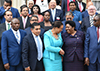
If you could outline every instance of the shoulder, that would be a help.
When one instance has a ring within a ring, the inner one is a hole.
[[[25,31],[21,29],[18,30],[21,31],[22,34],[26,34],[26,31]]]
[[[58,9],[56,9],[57,11],[62,12],[62,10]]]
[[[77,14],[81,14],[81,12],[76,10],[75,11]]]
[[[86,5],[86,3],[82,2],[82,4]]]
[[[0,6],[0,9],[4,9],[3,5],[1,8]]]
[[[44,35],[45,36],[46,35],[47,36],[51,36],[50,33],[51,30],[49,30],[45,32]]]
[[[13,7],[11,7],[11,11],[12,10],[18,11],[19,10]]]

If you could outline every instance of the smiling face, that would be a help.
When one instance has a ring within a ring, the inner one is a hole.
[[[72,32],[75,28],[75,27],[70,26],[72,25],[66,24],[66,29],[67,33],[71,34]]]
[[[69,7],[71,11],[73,11],[77,8],[76,7],[75,3],[70,3]]]
[[[50,7],[51,9],[55,9],[56,7],[56,1],[55,0],[51,0],[50,3]]]
[[[39,10],[38,7],[34,6],[36,7],[33,7],[33,11],[34,13],[38,13]]]

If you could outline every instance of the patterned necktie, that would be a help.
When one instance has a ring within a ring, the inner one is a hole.
[[[79,3],[79,7],[81,13],[82,12],[81,3]]]
[[[91,16],[90,19],[90,25],[92,28],[93,24],[93,16]]]
[[[10,28],[10,24],[8,22],[8,31]]]
[[[42,57],[42,51],[41,53],[42,48],[41,50],[41,45],[39,39],[39,38],[40,37],[36,36],[37,46],[38,54],[38,58],[36,58],[40,61]]]
[[[99,27],[97,27],[97,37],[99,41]]]
[[[16,32],[16,38],[18,43],[20,44],[19,35],[18,37],[18,32]]]

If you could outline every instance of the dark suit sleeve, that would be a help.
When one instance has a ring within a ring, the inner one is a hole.
[[[89,52],[89,45],[90,41],[89,43],[90,39],[89,29],[87,29],[87,33],[86,34],[84,48],[85,46],[84,51],[84,56],[85,58],[88,57],[88,52],[89,54],[88,50]]]
[[[65,10],[65,0],[62,0],[62,2],[61,7],[64,12]]]
[[[4,15],[5,11],[3,7],[0,7],[0,17],[2,17]]]
[[[23,39],[22,46],[22,60],[24,68],[29,66],[28,55],[28,39],[26,37]]]
[[[20,15],[18,11],[17,9],[16,18],[20,17]]]
[[[61,21],[63,21],[63,11],[61,9]]]
[[[81,30],[85,33],[85,28],[84,23],[85,25],[84,20],[83,18],[81,26]]]
[[[2,54],[3,64],[4,64],[8,63],[7,52],[7,48],[8,50],[7,46],[8,48],[7,43],[7,39],[6,34],[3,33],[2,35],[1,44],[1,48]]]

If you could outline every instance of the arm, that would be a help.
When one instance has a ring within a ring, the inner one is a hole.
[[[2,54],[3,64],[7,64],[8,62],[7,53],[7,48],[8,50],[7,46],[8,48],[7,44],[7,40],[8,41],[6,36],[3,32],[1,42],[1,48]]]
[[[20,15],[18,11],[17,9],[17,11],[16,18],[20,17]]]
[[[22,44],[22,60],[24,68],[25,68],[29,67],[28,54],[28,40],[25,38],[24,37]]]
[[[4,16],[5,10],[3,7],[0,7],[0,17]]]
[[[80,12],[79,18],[79,22],[81,25],[82,21],[82,14]]]
[[[61,48],[59,47],[54,47],[50,45],[53,43],[50,43],[50,39],[51,39],[48,35],[44,34],[44,45],[46,50],[52,52],[60,52]]]

